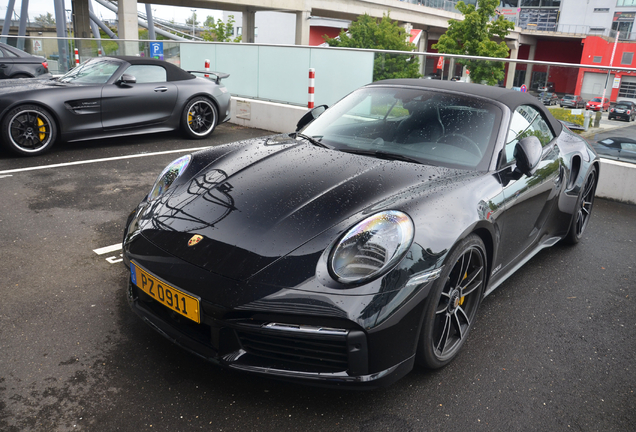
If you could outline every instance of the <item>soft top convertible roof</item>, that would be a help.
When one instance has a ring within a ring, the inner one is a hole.
[[[163,67],[167,73],[167,81],[176,81],[187,80],[196,78],[195,76],[175,65],[166,61],[146,57],[126,56],[109,56],[127,62],[132,65],[157,65]]]
[[[378,81],[367,86],[384,85],[421,87],[423,89],[431,89],[458,92],[462,94],[476,96],[494,100],[499,102],[507,106],[513,111],[520,105],[531,105],[536,109],[544,114],[546,119],[549,121],[554,132],[558,134],[562,131],[562,124],[552,116],[550,112],[534,97],[526,93],[503,88],[477,84],[440,80],[418,79],[392,79],[388,80]]]

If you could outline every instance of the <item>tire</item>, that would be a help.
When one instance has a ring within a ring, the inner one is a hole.
[[[15,108],[6,114],[1,123],[1,131],[2,143],[5,148],[14,153],[25,156],[33,156],[41,154],[49,150],[54,143],[57,137],[57,127],[51,114],[46,110],[38,106],[32,105],[23,105]]]
[[[23,73],[19,73],[12,76],[11,79],[28,78],[32,78],[32,76]]]
[[[578,198],[568,233],[564,239],[565,243],[573,245],[579,243],[583,235],[591,216],[593,206],[595,191],[597,183],[597,171],[596,167],[592,167],[588,173]]]
[[[181,123],[184,134],[191,139],[202,139],[208,137],[214,130],[218,121],[218,115],[217,108],[211,100],[205,97],[196,97],[189,101],[183,110]]]
[[[484,244],[477,235],[472,234],[456,245],[445,261],[443,271],[439,278],[434,282],[424,314],[416,355],[416,362],[421,366],[431,369],[438,369],[450,363],[457,355],[464,343],[474,322],[485,289],[487,264]]]

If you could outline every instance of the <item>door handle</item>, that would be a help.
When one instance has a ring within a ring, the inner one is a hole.
[[[166,87],[158,87],[153,90],[156,92],[165,92],[169,89]]]

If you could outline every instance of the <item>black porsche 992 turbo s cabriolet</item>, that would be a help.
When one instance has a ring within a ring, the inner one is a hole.
[[[599,171],[599,161],[592,147],[553,118],[537,99],[519,92],[479,85],[430,80],[400,80],[379,81],[354,91],[326,111],[321,106],[305,114],[296,133],[228,144],[180,157],[162,171],[148,195],[130,215],[123,238],[124,262],[130,272],[127,295],[133,311],[160,333],[192,353],[229,368],[272,377],[321,385],[382,386],[403,377],[417,364],[429,368],[441,368],[456,357],[469,334],[482,299],[542,249],[563,240],[575,244],[581,239],[590,218]]]
[[[75,141],[176,130],[182,130],[188,138],[199,139],[208,137],[218,124],[230,119],[230,94],[220,81],[230,75],[209,72],[215,79],[199,77],[168,62],[149,58],[116,56],[90,59],[60,77],[47,80],[12,79],[0,81],[0,141],[7,150],[23,156],[32,156],[44,153],[58,140]]]

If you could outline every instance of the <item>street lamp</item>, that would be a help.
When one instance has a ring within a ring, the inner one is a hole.
[[[195,33],[195,17],[196,9],[191,9],[192,13],[193,11],[192,18],[192,35],[194,39]]]

